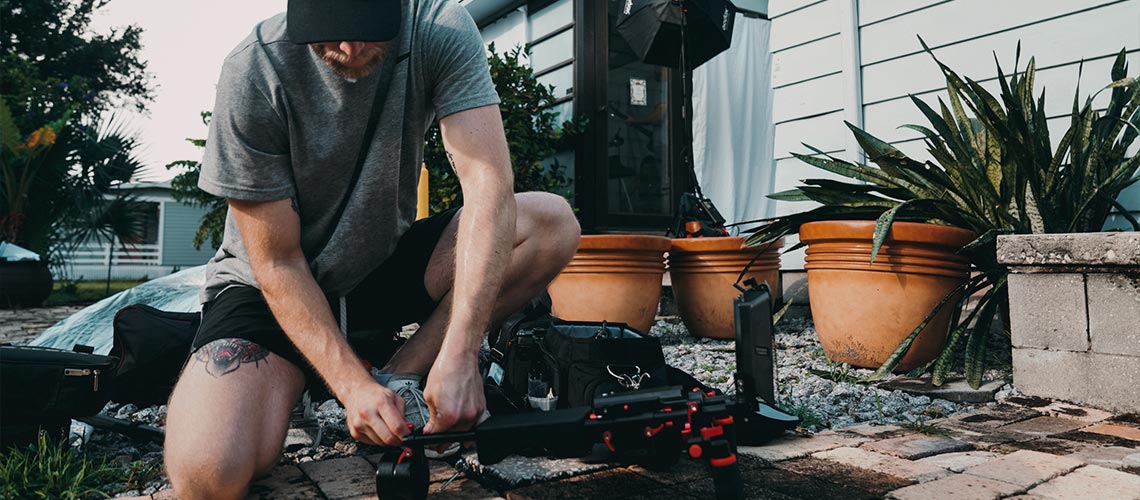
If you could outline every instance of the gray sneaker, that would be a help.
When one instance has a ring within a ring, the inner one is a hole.
[[[430,418],[429,410],[421,387],[423,376],[416,374],[397,374],[381,373],[374,368],[372,372],[373,378],[378,382],[391,390],[404,399],[405,403],[405,420],[413,425],[414,430],[422,430]],[[447,446],[446,450],[438,451],[431,448],[425,449],[425,457],[430,458],[441,458],[456,454],[460,447],[460,443],[452,443]]]

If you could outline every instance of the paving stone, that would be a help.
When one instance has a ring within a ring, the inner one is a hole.
[[[1049,500],[1049,499],[1042,497],[1034,495],[1025,494],[1017,495],[1016,496],[1006,497],[1002,500]]]
[[[1094,465],[1089,465],[1075,470],[1071,473],[1052,480],[1029,490],[1030,494],[1058,500],[1082,500],[1090,498],[1095,498],[1101,500],[1140,500],[1140,477],[1114,470]]]
[[[945,426],[960,428],[982,432],[987,432],[1007,424],[1040,416],[1041,412],[1015,405],[1000,403],[996,405],[984,407],[969,413],[956,415],[943,422]]]
[[[1036,451],[1053,455],[1069,455],[1080,452],[1087,449],[1098,447],[1098,445],[1084,442],[1063,439],[1049,438],[1040,438],[1036,439],[1019,441],[1013,441],[994,446],[989,450],[1002,454],[1007,454],[1022,450]]]
[[[427,498],[434,500],[502,500],[502,496],[488,489],[474,480],[469,479],[459,478],[447,485],[447,488],[441,490],[442,483],[434,483],[429,486]]]
[[[1083,431],[1093,433],[1108,435],[1130,440],[1140,442],[1140,428],[1122,425],[1114,423],[1102,423],[1083,429]]]
[[[322,493],[330,500],[355,499],[362,496],[375,496],[375,469],[367,460],[359,456],[349,457],[303,463],[299,467],[311,480],[315,482]]]
[[[923,458],[916,461],[916,463],[947,469],[955,473],[959,473],[970,467],[988,462],[1000,456],[996,453],[988,451],[967,451],[961,452],[949,453]]]
[[[910,460],[914,460],[944,453],[967,451],[974,448],[970,443],[952,438],[922,434],[913,434],[864,444],[863,448],[891,455]]]
[[[1067,455],[1068,457],[1080,460],[1091,465],[1095,465],[1108,468],[1117,469],[1128,467],[1140,466],[1140,449],[1116,446],[1098,447],[1100,446],[1090,446],[1080,451]],[[1135,457],[1130,460],[1129,457]]]
[[[1027,450],[1021,450],[986,463],[968,468],[963,473],[1005,482],[1026,488],[1068,472],[1084,464],[1080,460]]]
[[[652,470],[639,466],[631,466],[630,469],[641,475],[663,484],[670,485],[702,480],[710,477],[706,461],[682,459],[675,465],[665,470]],[[771,462],[749,455],[738,454],[737,462],[742,474],[747,474],[753,470],[772,467]]]
[[[972,388],[963,376],[949,379],[942,386],[933,386],[931,376],[921,377],[897,377],[877,385],[882,388],[888,390],[899,390],[910,394],[921,395],[961,403],[973,404],[990,402],[994,400],[994,395],[1006,383],[1002,380],[995,380],[987,383],[976,389]]]
[[[879,499],[881,495],[864,490],[853,485],[849,486],[835,484],[809,476],[781,469],[760,469],[748,475],[744,480],[750,489],[770,490],[796,499],[861,500]],[[765,496],[753,496],[746,494],[746,498],[769,498]]]
[[[628,468],[618,468],[581,476],[529,486],[506,492],[507,500],[549,500],[597,498],[601,500],[608,499],[641,498],[642,495],[661,491],[665,485],[643,476]]]
[[[835,461],[808,457],[785,461],[778,464],[779,468],[817,479],[840,485],[855,487],[877,495],[883,495],[890,491],[913,484],[916,482],[901,476],[894,475],[884,470],[872,470]]]
[[[851,466],[909,479],[921,483],[949,475],[952,473],[943,468],[899,458],[858,448],[844,447],[813,454],[812,458],[828,460]]]
[[[839,433],[849,433],[873,439],[883,439],[897,436],[909,433],[910,432],[897,425],[868,423],[864,423],[858,425],[836,429]]]
[[[1106,411],[1094,408],[1080,406],[1065,402],[1058,401],[1037,410],[1052,415],[1072,419],[1091,424],[1100,422],[1112,417],[1111,413]]]
[[[321,497],[318,488],[302,473],[301,469],[294,465],[279,465],[271,471],[269,475],[251,484],[245,500],[268,500],[272,499],[293,500],[307,500]]]
[[[1087,432],[1087,428],[1079,430],[1055,435],[1051,436],[1052,438],[1063,439],[1080,442],[1097,444],[1103,446],[1140,447],[1140,441],[1128,439],[1105,433]]]
[[[1087,423],[1077,420],[1051,416],[1041,416],[1013,423],[1000,427],[1001,430],[1006,431],[1018,432],[1038,436],[1045,436],[1072,431],[1087,426]]]
[[[1013,484],[967,474],[953,474],[953,475],[936,480],[899,489],[888,494],[888,498],[899,500],[922,500],[941,499],[968,500],[994,500],[1017,492],[1023,488]]]
[[[737,449],[739,453],[758,457],[773,462],[794,458],[800,458],[818,452],[845,446],[856,446],[870,440],[866,437],[831,431],[828,431],[809,436],[786,436],[762,446],[742,446]]]

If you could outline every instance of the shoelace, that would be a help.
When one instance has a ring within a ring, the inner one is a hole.
[[[414,404],[415,415],[417,415],[426,422],[428,412],[426,402],[421,392],[415,388],[412,382],[408,381],[393,391],[405,400],[406,406],[404,415],[408,415],[409,405]]]

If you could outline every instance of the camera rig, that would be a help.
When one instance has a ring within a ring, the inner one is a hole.
[[[493,416],[471,431],[425,435],[416,433],[405,438],[401,446],[383,454],[376,475],[377,495],[384,500],[425,499],[429,484],[429,470],[423,447],[436,444],[475,441],[479,462],[492,465],[522,450],[543,449],[555,457],[585,456],[597,444],[603,445],[619,459],[658,469],[676,464],[682,453],[708,464],[718,500],[744,499],[736,451],[738,444],[759,445],[798,425],[799,419],[773,408],[775,389],[775,357],[769,289],[750,280],[748,288],[735,300],[736,350],[735,394],[727,395],[675,386],[608,394],[596,398],[592,406],[549,411]]]

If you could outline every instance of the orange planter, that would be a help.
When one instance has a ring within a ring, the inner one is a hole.
[[[867,368],[878,368],[906,337],[946,295],[968,278],[969,259],[954,253],[977,236],[973,231],[940,225],[903,222],[895,222],[874,263],[869,263],[875,221],[825,221],[804,224],[800,228],[800,240],[808,244],[805,262],[812,315],[822,347],[831,360]],[[943,350],[953,306],[948,303],[917,337],[896,371],[906,371],[932,360]]]
[[[740,293],[733,285],[744,268],[757,254],[761,254],[752,265],[744,279],[752,277],[758,282],[767,282],[771,290],[773,303],[778,302],[780,293],[780,259],[779,250],[783,244],[781,240],[765,247],[744,247],[742,237],[674,238],[667,261],[674,295],[682,320],[691,334],[702,337],[732,339],[735,335],[733,301]]]
[[[640,235],[588,235],[581,238],[577,254],[561,273],[548,287],[553,303],[553,314],[561,319],[583,321],[603,321],[624,323],[646,333],[653,324],[660,299],[662,278],[664,273],[664,253],[670,248],[670,240],[664,237]]]

